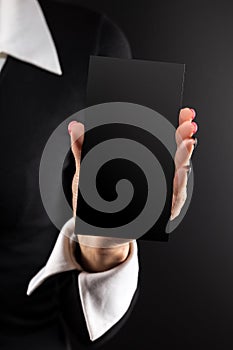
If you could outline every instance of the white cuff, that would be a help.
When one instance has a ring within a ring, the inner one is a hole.
[[[76,269],[81,271],[78,277],[79,292],[83,311],[89,335],[91,340],[95,340],[101,336],[123,317],[129,307],[138,284],[138,266],[137,245],[136,241],[130,242],[130,253],[126,261],[112,269],[102,272],[92,273],[84,272],[82,266],[75,261],[74,253],[76,242],[70,238],[74,231],[75,222],[73,217],[63,226],[53,250],[46,264],[31,280],[28,287],[27,294],[29,295],[50,276],[60,272],[72,270]]]

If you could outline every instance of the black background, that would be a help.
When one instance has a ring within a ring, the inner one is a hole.
[[[233,172],[232,160],[233,98],[233,5],[232,1],[197,0],[193,1],[119,0],[115,1],[105,0],[81,0],[75,2],[103,11],[119,24],[129,39],[132,49],[134,58],[168,62],[186,63],[186,72],[183,105],[195,108],[197,112],[196,120],[199,125],[198,138],[200,142],[193,158],[195,178],[194,194],[190,208],[182,223],[174,233],[168,243],[139,242],[141,274],[142,281],[140,297],[129,320],[119,333],[102,349],[168,349],[172,348],[179,349],[182,345],[190,349],[206,349],[207,345],[214,349],[230,349],[233,345],[233,232],[231,224],[233,188],[232,184]]]

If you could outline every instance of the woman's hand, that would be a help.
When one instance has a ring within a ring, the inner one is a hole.
[[[129,253],[130,246],[129,242],[122,244],[122,240],[118,240],[121,244],[117,245],[118,239],[109,239],[104,237],[78,235],[79,242],[81,253],[81,260],[80,262],[85,270],[91,272],[98,272],[107,270],[116,266],[123,262],[127,257]],[[76,217],[76,210],[78,195],[78,188],[80,168],[81,155],[82,147],[84,139],[84,128],[83,124],[73,121],[68,125],[68,130],[70,134],[71,140],[71,147],[75,160],[76,170],[73,178],[72,185],[72,194],[73,216]],[[106,244],[111,246],[111,240],[113,247],[107,248],[103,248]]]
[[[179,125],[176,131],[177,150],[175,156],[175,172],[173,182],[173,196],[170,221],[171,220],[178,216],[184,204],[187,197],[187,185],[190,161],[196,142],[197,141],[191,137],[197,132],[197,124],[193,120],[195,117],[195,111],[189,108],[185,108],[180,110],[179,119]],[[104,237],[92,236],[78,235],[81,252],[81,256],[83,267],[88,271],[94,272],[107,270],[117,265],[126,259],[129,253],[129,243],[122,244],[122,240],[119,239],[119,245],[117,239],[112,239],[114,243],[112,248],[103,248],[105,245],[105,241],[110,242],[112,240]],[[75,160],[76,169],[72,183],[72,189],[73,197],[72,201],[73,207],[73,215],[76,216],[76,210],[78,195],[78,188],[80,168],[81,154],[84,137],[84,128],[83,124],[72,120],[68,127],[71,139],[71,147]]]
[[[177,148],[174,161],[175,161],[175,173],[173,181],[173,195],[172,202],[171,215],[170,220],[172,220],[178,216],[186,200],[187,196],[187,184],[190,168],[189,166],[193,151],[197,143],[197,139],[193,139],[192,137],[197,131],[197,124],[193,120],[196,115],[195,110],[189,108],[185,108],[180,110],[179,119],[179,125],[176,131],[176,138]]]

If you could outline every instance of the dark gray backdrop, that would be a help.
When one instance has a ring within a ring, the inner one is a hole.
[[[233,188],[232,184],[233,172],[232,160],[233,98],[233,2],[229,1],[194,0],[190,1],[122,0],[74,0],[70,1],[103,11],[119,24],[126,34],[131,44],[134,58],[171,62],[186,63],[186,74],[183,105],[195,108],[200,129],[197,134],[200,143],[193,158],[195,173],[195,187],[191,206],[183,222],[175,232],[169,243],[140,242],[140,254],[142,283],[140,297],[132,314],[126,324],[113,340],[106,344],[102,349],[178,349],[183,345],[190,349],[206,349],[207,345],[214,349],[230,349],[233,345],[233,232],[231,224]]]

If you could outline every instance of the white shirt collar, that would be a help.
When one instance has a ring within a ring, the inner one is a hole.
[[[55,45],[45,19],[41,8],[39,4],[36,0],[0,0],[0,52],[3,52],[18,59],[32,64],[56,74],[61,75],[62,73]]]
[[[135,240],[130,243],[130,254],[125,262],[107,271],[95,273],[90,273],[83,271],[83,269],[76,261],[74,255],[74,250],[77,243],[71,238],[74,233],[75,221],[72,217],[63,227],[59,235],[54,248],[46,264],[31,280],[28,287],[27,294],[29,295],[49,277],[60,272],[72,270],[76,269],[81,271],[78,277],[79,290],[82,307],[89,335],[91,340],[95,340],[101,336],[123,317],[129,307],[137,287],[139,265],[138,267],[137,244]]]

